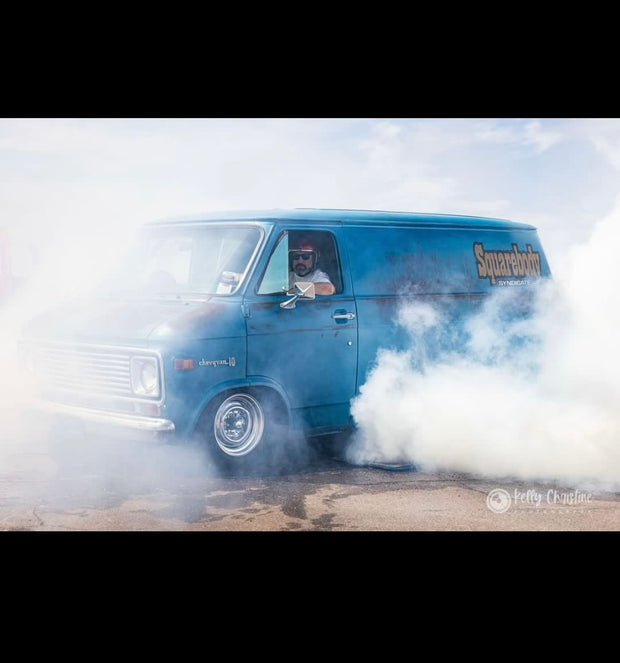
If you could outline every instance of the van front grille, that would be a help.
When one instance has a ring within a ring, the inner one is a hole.
[[[35,362],[39,374],[47,387],[72,391],[85,391],[120,396],[131,396],[130,358],[128,354],[122,353],[115,353],[99,350],[88,350],[73,348],[48,347],[42,348],[37,348]]]
[[[97,395],[120,398],[137,398],[132,390],[130,365],[131,357],[142,354],[154,355],[137,350],[97,346],[49,344],[27,345],[30,367],[39,387],[49,392],[71,392],[82,396]]]

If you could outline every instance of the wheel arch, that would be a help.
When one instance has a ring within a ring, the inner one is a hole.
[[[286,393],[278,383],[268,378],[258,377],[255,377],[242,380],[234,380],[220,383],[207,391],[199,406],[194,413],[193,419],[190,424],[189,430],[196,432],[203,414],[215,399],[221,397],[225,397],[237,391],[248,391],[255,394],[259,394],[263,393],[269,397],[275,397],[281,409],[281,413],[288,424],[290,425],[291,419],[291,411],[290,402]]]

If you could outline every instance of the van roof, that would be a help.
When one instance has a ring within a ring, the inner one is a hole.
[[[407,225],[428,226],[494,228],[535,229],[533,225],[490,217],[429,213],[371,210],[346,209],[295,208],[288,209],[224,211],[158,220],[154,224],[177,222],[193,222],[227,220],[276,220],[341,222],[347,224],[387,222]]]

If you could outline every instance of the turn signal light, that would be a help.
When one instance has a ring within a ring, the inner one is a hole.
[[[195,365],[195,361],[192,357],[192,359],[174,359],[174,369],[178,371],[189,370],[194,369]]]

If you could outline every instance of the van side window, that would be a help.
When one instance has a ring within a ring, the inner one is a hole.
[[[257,294],[282,294],[287,292],[288,288],[289,273],[288,262],[288,233],[283,233],[279,239],[277,244],[270,258],[267,266],[258,288]]]
[[[335,238],[332,233],[327,231],[290,230],[283,233],[271,255],[258,289],[257,294],[278,294],[286,292],[291,289],[295,281],[311,281],[315,283],[332,283],[336,293],[342,292],[342,282],[340,264]]]

